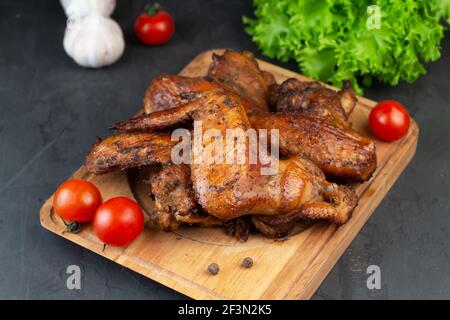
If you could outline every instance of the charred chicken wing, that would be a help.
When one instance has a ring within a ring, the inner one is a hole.
[[[329,117],[344,121],[353,110],[356,104],[356,97],[348,81],[344,83],[344,89],[338,92],[322,86],[320,83],[311,81],[303,81],[293,78],[289,78],[282,83],[272,95],[270,99],[276,107],[276,111],[287,113],[298,113],[314,115],[328,118]]]
[[[221,55],[213,54],[213,60],[208,72],[208,77],[219,83],[225,87],[237,93],[241,98],[252,101],[257,108],[253,111],[269,112],[268,100],[271,93],[276,87],[276,83],[272,74],[260,70],[257,62],[252,53],[246,51],[242,52],[227,50]]]
[[[150,218],[153,223],[160,226],[164,231],[172,231],[178,228],[180,224],[198,225],[204,227],[223,225],[223,221],[202,212],[198,204],[192,185],[192,181],[190,175],[190,169],[188,165],[183,165],[169,164],[161,169],[158,173],[151,178],[151,191],[155,199],[155,210],[151,213]]]
[[[301,155],[311,160],[329,177],[362,181],[369,179],[375,170],[377,162],[376,158],[375,145],[370,139],[344,125],[339,121],[334,121],[311,115],[276,113],[274,114],[256,114],[248,116],[252,127],[256,129],[267,129],[270,134],[271,129],[277,129],[279,134],[279,140],[280,154],[289,155]]]
[[[124,170],[129,168],[155,164],[162,164],[170,162],[171,158],[171,151],[176,142],[171,141],[170,135],[154,133],[143,133],[129,134],[125,133],[111,136],[102,141],[96,142],[88,153],[86,160],[86,166],[89,172],[96,174],[102,174],[114,171]]]

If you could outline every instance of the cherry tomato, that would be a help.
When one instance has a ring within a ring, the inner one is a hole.
[[[141,232],[144,226],[144,217],[143,212],[139,205],[134,201],[125,197],[117,197],[109,200],[104,203],[98,208],[94,218],[93,224],[95,232],[100,240],[106,244],[118,246],[123,246],[128,244],[134,240]]]
[[[84,180],[74,179],[70,179],[59,186],[54,195],[53,206],[55,212],[66,221],[75,222],[88,222],[93,220],[96,211],[103,201],[100,193],[96,186],[89,182]]]
[[[161,9],[159,3],[154,5],[146,5],[143,13],[139,15],[135,22],[134,31],[139,40],[143,43],[149,45],[160,45],[165,43],[170,40],[174,32],[175,26],[173,19],[169,13]]]
[[[398,102],[393,100],[389,100],[380,103],[374,108],[372,110],[369,117],[369,124],[374,134],[381,140],[389,142],[399,139],[405,135],[408,131],[410,123],[410,117],[408,111]]]

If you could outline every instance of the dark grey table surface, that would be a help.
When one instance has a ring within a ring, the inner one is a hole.
[[[251,50],[260,58],[264,58],[243,30],[241,15],[252,15],[251,1],[194,0],[190,1],[161,1],[173,13],[177,26],[175,36],[168,45],[153,48],[142,46],[133,37],[132,26],[143,1],[119,1],[114,17],[123,28],[126,39],[126,49],[122,58],[113,66],[98,70],[87,70],[76,65],[64,52],[62,42],[66,19],[58,0],[32,1],[0,0],[0,153],[0,298],[127,299],[182,299],[186,297],[48,232],[39,225],[38,211],[43,202],[84,160],[85,154],[96,136],[106,136],[108,126],[135,113],[140,105],[143,94],[153,76],[161,72],[176,73],[197,54],[207,49],[224,47]],[[450,203],[449,199],[450,147],[450,37],[448,33],[443,41],[442,58],[428,66],[428,73],[413,84],[402,84],[394,88],[378,84],[365,92],[367,97],[377,100],[391,98],[403,102],[420,126],[420,140],[416,156],[315,294],[315,299],[432,298],[450,298]],[[68,290],[66,286],[66,267],[73,264],[82,267],[81,290]],[[369,290],[366,286],[368,265],[378,265],[381,269],[381,290]],[[297,72],[296,64],[281,64]]]

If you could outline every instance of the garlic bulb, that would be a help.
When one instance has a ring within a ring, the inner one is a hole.
[[[68,5],[69,5],[71,1],[74,1],[72,0],[60,0],[62,6],[63,6],[65,13],[66,11],[66,9]]]
[[[122,31],[118,24],[113,20],[107,17],[102,16],[98,14],[93,14],[83,18],[69,19],[64,38],[64,48],[67,54],[75,60],[80,66],[96,68],[109,65],[113,63],[120,58],[124,50],[125,45]]]
[[[63,7],[67,17],[72,18],[79,18],[84,17],[93,13],[97,13],[101,15],[106,17],[111,15],[115,8],[116,4],[116,0],[60,0]]]

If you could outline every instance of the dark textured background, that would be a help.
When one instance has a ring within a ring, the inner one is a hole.
[[[89,299],[110,298],[181,299],[185,297],[177,293],[44,230],[39,224],[38,211],[43,202],[84,160],[85,154],[96,135],[105,136],[109,125],[136,112],[151,78],[160,72],[176,73],[197,54],[208,49],[222,47],[251,50],[261,59],[261,54],[244,32],[240,16],[252,14],[252,2],[239,0],[160,1],[173,13],[177,26],[174,38],[165,46],[152,48],[139,45],[132,35],[133,21],[143,2],[120,0],[114,16],[123,28],[126,39],[126,49],[123,57],[111,67],[99,70],[82,69],[66,56],[62,44],[66,18],[57,0],[35,1],[0,0],[0,285],[0,298],[82,298]],[[369,298],[450,298],[450,229],[448,176],[450,167],[450,38],[448,34],[443,42],[443,59],[428,66],[428,73],[413,84],[402,84],[394,88],[378,84],[365,92],[368,97],[377,100],[392,98],[404,103],[420,126],[421,132],[417,155],[313,297],[318,299]],[[82,267],[82,290],[66,290],[66,267],[72,263]],[[382,290],[366,290],[366,267],[372,264],[380,265],[382,273]],[[297,71],[295,64],[284,64],[288,68]]]

